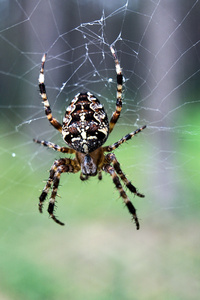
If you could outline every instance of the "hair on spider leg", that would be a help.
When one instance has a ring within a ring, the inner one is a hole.
[[[124,209],[125,207],[126,211],[128,207],[128,210],[131,215],[131,221],[135,221],[133,222],[136,224],[136,228],[138,231],[140,227],[139,223],[139,220],[136,213],[136,209],[134,209],[134,216],[132,212],[130,212],[129,208],[130,204],[127,205],[128,204],[123,202],[124,205],[123,206]],[[132,203],[131,201],[127,203],[131,203],[132,206],[134,207]]]
[[[54,206],[54,212],[57,210],[58,206],[57,205],[57,201],[55,201]]]
[[[63,226],[66,224],[64,223],[59,220],[58,219],[56,215],[55,214],[56,208],[57,210],[57,204],[56,206],[57,201],[56,201],[53,203],[50,202],[48,206],[48,209],[47,210],[49,214],[49,218],[53,219],[56,223],[62,226]]]
[[[65,224],[65,223],[62,222],[58,220],[58,219],[54,214],[50,215],[52,214],[49,214],[49,218],[52,219],[58,224],[62,226],[66,225]]]
[[[137,217],[137,222],[136,220],[132,215],[131,221],[135,223],[137,231],[138,230],[140,229],[139,219]]]
[[[128,208],[129,213],[132,215],[132,219],[134,220],[136,225],[136,229],[139,230],[140,227],[138,218],[136,212],[136,210],[134,206],[131,201],[129,201],[125,203],[127,208]]]

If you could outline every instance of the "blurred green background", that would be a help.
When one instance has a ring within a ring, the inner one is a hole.
[[[153,299],[187,300],[199,299],[200,258],[199,213],[200,144],[199,51],[199,21],[200,5],[199,1],[128,1],[54,1],[0,1],[0,40],[1,56],[0,75],[1,79],[0,94],[0,275],[0,300],[69,299],[76,300]],[[111,144],[138,127],[147,124],[147,129],[115,151],[117,157],[126,175],[145,197],[141,199],[127,193],[137,209],[141,229],[137,231],[109,176],[105,174],[101,183],[95,177],[86,182],[80,181],[78,174],[62,174],[56,214],[65,224],[63,228],[49,219],[45,204],[42,216],[38,211],[38,197],[48,177],[48,172],[54,160],[62,155],[33,143],[32,138],[45,139],[63,145],[61,136],[48,124],[39,95],[37,82],[42,54],[47,51],[46,76],[47,91],[54,116],[61,121],[66,107],[77,92],[88,90],[94,93],[104,105],[109,117],[115,108],[116,86],[116,76],[113,60],[108,46],[114,43],[125,77],[123,110],[121,118],[106,144]]]

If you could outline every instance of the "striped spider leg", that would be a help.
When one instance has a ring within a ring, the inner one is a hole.
[[[136,212],[136,210],[123,188],[120,182],[120,178],[122,181],[130,191],[136,195],[141,198],[145,197],[143,194],[139,193],[135,187],[127,178],[121,169],[120,164],[116,158],[115,154],[113,153],[108,153],[105,157],[107,164],[105,164],[103,168],[105,172],[109,173],[111,175],[113,182],[115,185],[118,191],[130,213],[135,221],[137,230],[140,227],[138,219]],[[146,128],[146,126],[144,126],[140,128],[133,132],[128,134],[117,142],[110,146],[104,147],[103,148],[104,152],[110,152],[114,150],[120,146],[123,143],[130,139],[137,134]]]
[[[122,91],[123,77],[122,72],[118,59],[117,59],[115,51],[113,47],[111,45],[110,49],[112,54],[114,58],[115,65],[117,76],[117,92],[116,109],[112,116],[110,120],[109,127],[109,133],[111,133],[120,116],[121,111],[122,107]]]
[[[59,184],[61,174],[65,172],[74,173],[78,172],[80,169],[77,165],[77,161],[74,159],[65,158],[61,158],[61,159],[56,160],[51,167],[49,177],[44,188],[39,198],[39,210],[42,214],[43,205],[44,201],[45,201],[51,187],[52,189],[51,196],[49,201],[48,210],[50,217],[57,223],[61,225],[65,224],[61,222],[55,217],[54,212],[54,210],[57,192]],[[34,139],[33,141],[44,146],[63,153],[67,153],[71,154],[75,152],[74,150],[66,147],[61,147],[53,143],[46,141]]]
[[[59,131],[60,132],[62,132],[62,126],[52,115],[51,109],[49,103],[46,92],[46,90],[44,82],[44,66],[46,58],[46,54],[44,54],[42,58],[42,65],[41,67],[38,82],[39,80],[39,87],[40,93],[43,103],[45,111],[47,118],[53,127]]]

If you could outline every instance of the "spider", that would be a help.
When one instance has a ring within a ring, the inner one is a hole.
[[[140,227],[135,208],[123,188],[121,182],[135,195],[142,198],[144,195],[138,192],[136,188],[127,178],[121,169],[120,164],[112,151],[119,147],[123,143],[127,141],[146,128],[146,124],[135,131],[128,134],[112,145],[101,147],[106,141],[109,135],[112,131],[119,118],[122,107],[122,91],[123,79],[122,70],[113,47],[111,45],[110,49],[114,59],[117,76],[117,93],[116,108],[109,122],[107,115],[102,105],[96,97],[89,92],[79,93],[75,96],[66,110],[62,125],[53,117],[47,96],[44,81],[44,67],[46,58],[46,54],[43,55],[39,78],[39,89],[47,118],[53,127],[60,132],[68,147],[61,147],[51,142],[34,139],[34,142],[63,153],[72,154],[76,155],[74,159],[68,158],[62,158],[55,160],[50,170],[50,174],[45,186],[39,198],[39,210],[42,214],[43,205],[51,188],[52,188],[51,196],[49,201],[48,212],[51,218],[60,225],[65,225],[54,215],[55,202],[61,174],[65,172],[72,173],[76,173],[80,171],[80,178],[82,181],[87,180],[91,176],[97,176],[100,181],[102,178],[102,171],[104,171],[112,177],[113,182],[135,222],[137,230]]]

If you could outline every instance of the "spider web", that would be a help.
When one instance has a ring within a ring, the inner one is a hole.
[[[150,0],[118,1],[60,1],[37,0],[29,1],[6,1],[0,0],[1,88],[0,116],[1,198],[0,205],[2,228],[0,241],[5,244],[11,241],[18,229],[22,240],[23,228],[31,232],[29,236],[37,239],[38,232],[42,232],[43,239],[49,229],[55,237],[59,231],[60,240],[56,239],[61,246],[61,239],[66,239],[66,229],[57,228],[48,218],[46,211],[42,217],[37,210],[37,199],[43,185],[42,181],[48,178],[48,171],[53,161],[61,155],[32,143],[33,138],[44,139],[63,146],[62,138],[49,124],[45,116],[38,89],[38,78],[42,55],[46,52],[45,79],[47,93],[54,117],[61,121],[67,106],[78,92],[90,91],[101,101],[110,118],[115,108],[116,96],[116,78],[115,67],[109,46],[113,44],[122,68],[124,77],[123,98],[123,107],[120,119],[106,144],[112,144],[128,133],[145,124],[147,129],[119,148],[115,153],[128,177],[139,190],[146,195],[145,200],[133,198],[143,231],[136,241],[141,244],[148,235],[153,236],[159,251],[163,251],[154,233],[162,239],[164,234],[177,247],[185,246],[184,242],[175,243],[176,235],[189,228],[187,238],[194,244],[189,232],[198,224],[200,162],[199,164],[200,136],[199,106],[200,36],[199,27],[200,0],[184,1]],[[69,240],[78,230],[83,226],[81,233],[84,237],[80,242],[83,256],[87,250],[88,239],[95,251],[96,236],[106,244],[112,231],[111,250],[125,228],[131,235],[133,230],[127,211],[122,209],[120,201],[109,176],[104,176],[103,181],[97,185],[97,179],[93,178],[87,183],[80,182],[78,175],[63,175],[59,192],[62,198],[58,200],[57,214],[62,221],[67,220]],[[192,277],[192,295],[190,288],[180,291],[178,284],[175,292],[170,285],[170,291],[185,299],[194,299],[198,293],[194,277]],[[138,298],[146,300],[147,295],[138,287]],[[136,248],[136,257],[143,260],[139,245]],[[119,299],[129,299],[129,288]],[[4,286],[2,299],[9,297],[7,290]],[[13,291],[21,299],[22,291],[16,292],[14,284]],[[145,267],[140,266],[139,274],[146,271]],[[152,286],[148,299],[152,297],[154,291]],[[157,277],[164,281],[163,276],[155,275],[155,282]],[[124,244],[133,247],[127,241],[124,237]],[[25,299],[31,299],[30,294],[25,294]],[[192,234],[193,238],[199,238],[196,232]],[[165,288],[160,298],[166,294]],[[40,245],[47,250],[40,240]],[[45,226],[45,230],[41,228],[41,224]],[[53,254],[49,250],[48,257]],[[149,248],[150,241],[145,245]],[[164,229],[161,233],[158,228]],[[77,246],[74,240],[73,247]],[[186,275],[183,280],[188,280]]]

